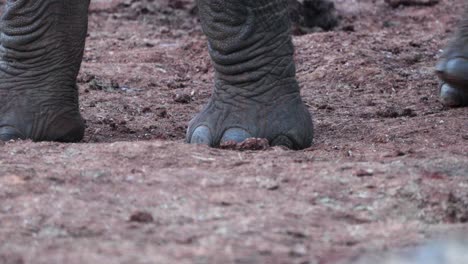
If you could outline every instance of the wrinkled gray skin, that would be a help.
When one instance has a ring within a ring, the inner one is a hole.
[[[199,0],[198,5],[203,29],[208,38],[210,54],[216,71],[214,92],[206,107],[190,123],[187,135],[187,142],[217,146],[221,143],[233,140],[239,142],[249,137],[267,138],[271,145],[282,145],[296,150],[311,146],[313,133],[311,116],[302,101],[296,79],[286,0]],[[82,58],[87,28],[87,16],[89,0],[8,0],[1,20],[0,53],[0,140],[29,138],[38,141],[55,141],[72,142],[81,140],[84,132],[84,124],[79,111],[76,79]],[[468,58],[468,47],[466,39],[468,32],[468,21],[465,19],[456,39],[447,51],[445,58],[438,68],[439,75],[447,83],[442,90],[442,97],[453,106],[455,102],[466,105],[467,77],[468,67],[464,57]]]
[[[0,140],[6,140],[18,138],[25,139],[56,141],[78,141],[82,139],[84,131],[84,124],[79,111],[76,79],[81,63],[87,29],[87,11],[90,0],[8,0],[1,20],[0,51]]]
[[[312,123],[310,115],[302,101],[295,75],[295,67],[293,59],[293,47],[289,31],[289,20],[287,10],[287,1],[255,0],[198,0],[199,12],[203,29],[209,40],[209,50],[216,71],[214,92],[206,108],[190,122],[187,138],[190,143],[202,143],[214,146],[232,140],[239,142],[250,137],[267,138],[272,145],[284,145],[294,149],[298,149],[310,146],[312,139]]]

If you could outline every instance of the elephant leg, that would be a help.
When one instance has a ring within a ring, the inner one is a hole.
[[[87,30],[87,16],[89,0],[8,0],[1,18],[0,53],[0,140],[21,139],[31,139],[37,141],[57,141],[70,142],[82,140],[84,132],[84,123],[79,111],[77,86],[76,79],[81,63]]]
[[[436,71],[442,82],[440,89],[440,97],[443,104],[451,107],[464,106],[468,106],[468,8],[467,8],[459,28],[453,39],[445,50],[441,58],[436,67]]]
[[[300,96],[300,91],[295,75],[295,65],[293,59],[294,50],[290,34],[287,4],[287,0],[198,0],[202,26],[207,37],[209,50],[215,70],[215,81],[212,96],[203,110],[190,122],[187,134],[187,142],[215,146],[231,141],[240,142],[250,137],[267,138],[271,145],[281,145],[294,149],[301,149],[311,145],[313,133],[312,119]]]

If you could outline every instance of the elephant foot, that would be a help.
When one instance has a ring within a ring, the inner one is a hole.
[[[436,68],[436,72],[442,83],[440,87],[440,97],[443,104],[450,107],[455,107],[468,106],[468,40],[459,36],[452,43],[444,53]]]
[[[58,103],[54,106],[43,104],[42,107],[35,107],[23,100],[23,104],[16,104],[15,101],[7,102],[3,102],[3,97],[0,103],[4,106],[0,110],[0,141],[5,141],[19,139],[31,139],[35,141],[77,142],[83,138],[85,126],[77,106],[67,107],[60,103]],[[49,102],[51,105],[55,102]]]
[[[271,146],[283,146],[293,149],[302,149],[310,146],[312,142],[313,132],[313,126],[311,117],[298,93],[277,98],[271,98],[268,103],[261,103],[254,100],[244,100],[235,104],[221,98],[223,97],[214,96],[202,112],[197,115],[190,123],[187,135],[187,142],[195,144],[204,144],[215,147],[231,142],[240,143],[249,138],[266,138]]]
[[[440,96],[441,102],[445,105],[449,107],[457,107],[468,106],[468,60],[460,57],[454,58],[449,60],[443,59],[438,63],[436,70],[438,77],[441,79],[442,83],[440,87]]]
[[[32,1],[26,0],[6,1],[3,14],[0,18],[0,82],[0,140],[4,141],[14,139],[30,139],[36,141],[50,141],[75,142],[82,139],[84,132],[84,122],[79,112],[78,95],[76,80],[82,59],[87,31],[87,17],[89,0],[73,0],[61,1],[39,0]]]
[[[300,96],[300,90],[296,78],[296,72],[294,60],[294,47],[291,38],[287,0],[271,0],[242,1],[234,0],[224,1],[198,0],[202,28],[208,39],[209,51],[215,71],[214,92],[208,104],[189,124],[186,141],[190,143],[205,144],[214,147],[230,142],[240,143],[251,137],[267,139],[271,146],[285,146],[292,149],[301,149],[311,146],[313,134],[312,119]]]

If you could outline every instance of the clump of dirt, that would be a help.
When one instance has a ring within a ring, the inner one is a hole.
[[[270,147],[269,144],[268,140],[263,138],[248,138],[242,142],[238,143],[234,141],[228,141],[221,144],[220,147],[221,149],[234,150],[241,151],[252,150],[257,151],[262,150],[266,150]]]
[[[152,223],[154,220],[153,216],[150,213],[142,211],[139,211],[132,214],[129,219],[130,222],[145,223]]]
[[[385,109],[377,111],[376,114],[378,117],[387,118],[407,117],[413,117],[417,116],[417,115],[413,109],[409,108],[397,109],[396,107],[390,106],[391,107],[386,107]]]

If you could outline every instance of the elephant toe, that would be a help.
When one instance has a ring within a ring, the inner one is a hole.
[[[284,135],[280,135],[271,141],[271,146],[281,146],[285,147],[289,149],[295,149],[295,145],[293,141],[288,137]]]
[[[13,127],[9,126],[4,126],[0,127],[0,141],[6,141],[20,139],[24,139],[25,137],[22,133]]]
[[[210,145],[210,147],[213,143],[213,138],[212,134],[210,130],[207,126],[201,125],[194,130],[190,138],[189,143],[193,144]]]
[[[245,130],[241,128],[229,128],[224,132],[223,136],[220,141],[220,144],[233,141],[237,143],[240,143],[246,140],[247,139],[252,137],[252,135],[248,132]]]
[[[455,107],[468,106],[468,89],[459,89],[450,85],[451,84],[445,83],[441,85],[440,90],[440,99],[442,103],[446,106],[451,107]]]
[[[454,86],[462,87],[466,89],[468,86],[468,59],[460,57],[450,59],[441,61],[437,64],[436,69],[437,74],[441,80]]]

